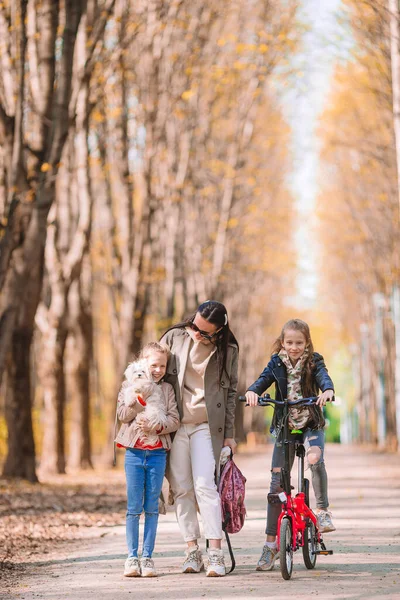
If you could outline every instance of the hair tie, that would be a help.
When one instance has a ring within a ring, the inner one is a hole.
[[[227,325],[228,321],[228,317],[226,313],[224,316],[225,321],[224,319],[224,325]]]

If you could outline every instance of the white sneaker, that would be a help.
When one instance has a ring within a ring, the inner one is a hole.
[[[204,565],[201,552],[197,545],[191,549],[186,551],[186,557],[182,567],[182,573],[198,573],[204,569]]]
[[[140,577],[141,573],[141,570],[139,560],[137,557],[128,557],[125,562],[124,569],[124,576],[129,577]]]
[[[215,549],[213,548],[208,550],[208,564],[206,574],[207,577],[221,577],[226,575],[226,571],[225,566],[224,557],[222,549]]]
[[[140,560],[141,576],[144,577],[153,577],[157,576],[157,572],[156,572],[153,559],[152,559],[148,557],[142,557]]]
[[[317,514],[318,528],[320,533],[326,533],[331,532],[337,530],[332,521],[332,516],[330,512],[326,510],[321,509],[317,509]]]

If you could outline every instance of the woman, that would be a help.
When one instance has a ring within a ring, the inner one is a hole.
[[[197,542],[200,534],[197,512],[198,507],[202,519],[205,536],[209,541],[207,576],[225,576],[225,568],[223,552],[221,548],[222,530],[221,505],[215,481],[215,473],[223,446],[229,446],[235,453],[234,426],[238,363],[238,344],[229,327],[227,311],[222,303],[215,301],[207,301],[200,305],[192,317],[170,328],[161,339],[172,350],[165,379],[174,385],[181,421],[181,425],[174,438],[170,454],[169,477],[178,523],[188,547],[182,569],[183,573],[196,573],[205,568]]]

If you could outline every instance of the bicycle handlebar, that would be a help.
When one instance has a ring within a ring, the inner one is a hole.
[[[258,406],[284,406],[287,401],[287,406],[297,406],[295,405],[309,406],[315,404],[318,399],[318,396],[314,397],[302,398],[295,400],[276,400],[271,398],[269,394],[266,394],[258,398]],[[247,402],[246,396],[239,396],[239,401],[243,402]]]

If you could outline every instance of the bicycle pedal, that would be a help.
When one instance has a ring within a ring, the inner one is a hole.
[[[326,550],[326,549],[324,550],[312,551],[312,554],[315,555],[333,555],[333,551],[331,550]]]

